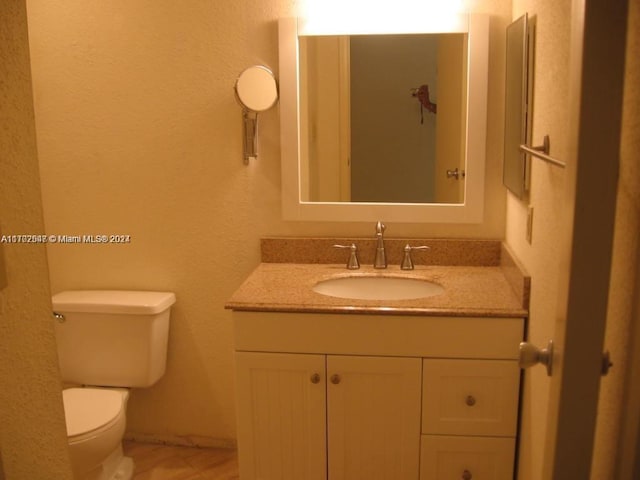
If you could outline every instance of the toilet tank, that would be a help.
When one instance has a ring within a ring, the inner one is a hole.
[[[148,387],[158,381],[165,372],[166,365],[170,310],[176,299],[174,293],[149,291],[80,290],[76,291],[63,291],[52,296],[53,311],[61,316],[55,323],[56,340],[58,349],[59,364],[63,381],[83,385],[126,387]]]

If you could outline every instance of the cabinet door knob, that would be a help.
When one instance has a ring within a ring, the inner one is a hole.
[[[320,375],[317,373],[315,373],[311,375],[310,379],[312,384],[318,384],[320,381]]]
[[[470,406],[474,406],[476,403],[476,399],[472,395],[468,395],[465,400],[466,405]]]
[[[337,374],[333,374],[330,378],[331,383],[334,384],[339,384],[341,380],[341,377]]]
[[[468,470],[464,470],[461,478],[463,479],[461,480],[472,480],[472,475],[470,471]]]

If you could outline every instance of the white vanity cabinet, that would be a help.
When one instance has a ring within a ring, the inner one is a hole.
[[[345,356],[238,352],[236,356],[237,366],[237,390],[239,411],[240,477],[244,479],[316,479],[349,480],[363,479],[416,480],[419,469],[421,391],[421,358]]]
[[[520,372],[517,364],[518,346],[523,337],[524,320],[520,318],[448,317],[426,316],[234,311],[240,476],[241,480],[358,480],[362,479],[399,480],[472,479],[505,480],[513,478]]]

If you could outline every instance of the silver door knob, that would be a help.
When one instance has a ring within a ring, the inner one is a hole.
[[[520,368],[528,368],[539,363],[540,363],[546,366],[548,376],[552,376],[553,350],[553,341],[549,340],[547,348],[540,349],[531,343],[525,342],[521,342],[519,346],[519,364]]]
[[[465,176],[465,172],[464,170],[460,170],[457,168],[453,169],[455,170],[449,170],[451,169],[446,170],[446,174],[447,178],[454,178],[457,180],[462,177],[463,179]]]

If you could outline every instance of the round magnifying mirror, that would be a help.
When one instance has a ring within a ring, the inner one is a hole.
[[[241,73],[236,81],[235,88],[236,95],[241,104],[247,109],[256,112],[261,112],[267,110],[276,103],[278,96],[276,80],[271,70],[263,66],[256,65],[246,69]]]

